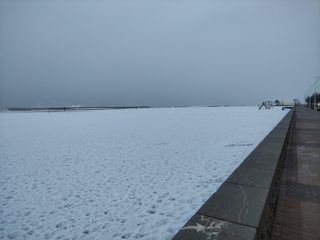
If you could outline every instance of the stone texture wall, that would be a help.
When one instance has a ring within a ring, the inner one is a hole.
[[[280,178],[287,145],[290,135],[294,112],[292,109],[231,175],[174,237],[173,240],[209,240],[213,239],[222,240],[238,240],[269,239],[279,192]]]

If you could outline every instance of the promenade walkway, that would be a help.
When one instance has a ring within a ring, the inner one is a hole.
[[[288,146],[284,165],[284,169],[281,178],[280,193],[275,218],[273,225],[272,240],[296,240],[320,240],[320,113],[303,107],[297,107],[292,130],[292,135]]]

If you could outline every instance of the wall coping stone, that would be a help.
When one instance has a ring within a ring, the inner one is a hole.
[[[219,240],[252,240],[269,239],[274,213],[279,191],[279,177],[281,172],[294,115],[294,109],[292,109],[286,115],[276,126],[249,155],[208,200],[203,205],[197,212],[180,230],[171,240],[208,240],[212,239]]]

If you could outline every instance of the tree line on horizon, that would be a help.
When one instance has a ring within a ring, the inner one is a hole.
[[[316,103],[320,103],[320,93],[314,93],[313,95],[309,96],[308,95],[305,99],[305,101],[308,107],[310,107],[311,104],[311,108],[315,108],[314,107]]]

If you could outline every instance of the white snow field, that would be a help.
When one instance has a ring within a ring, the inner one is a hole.
[[[286,112],[280,109],[264,110],[259,111],[257,107],[196,107],[192,108],[167,108],[108,110],[69,112],[0,112],[0,239],[28,239],[32,240],[55,239],[87,239],[104,240],[123,239],[164,240],[172,238],[179,229],[216,190],[229,175],[282,118]]]

